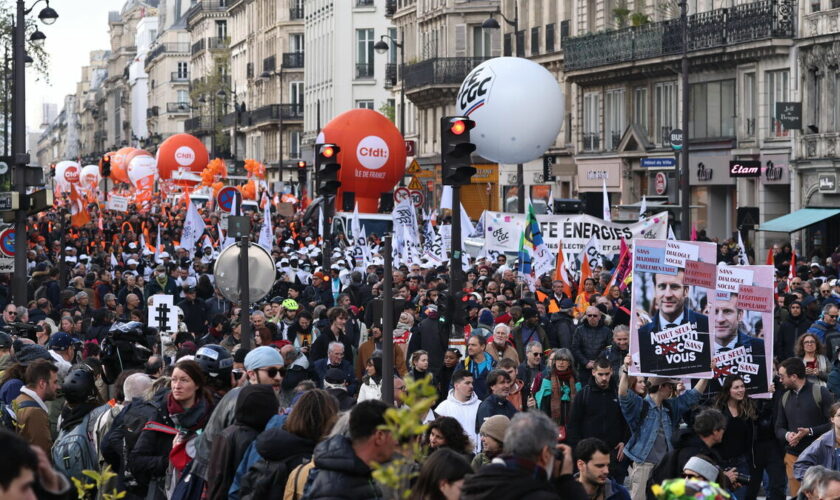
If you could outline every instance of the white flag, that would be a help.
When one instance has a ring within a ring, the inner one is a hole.
[[[393,208],[392,215],[394,240],[400,247],[405,240],[405,233],[402,228],[408,226],[409,234],[418,234],[418,228],[415,209],[411,200],[406,198]]]
[[[554,190],[552,185],[550,189],[550,194],[548,202],[545,213],[548,215],[553,215],[554,213]]]
[[[324,239],[323,229],[324,227],[324,214],[323,205],[319,206],[319,211],[318,224],[317,233],[323,242]]]
[[[740,231],[738,231],[738,243],[740,248],[738,258],[738,265],[749,265],[749,260],[746,252],[746,248],[743,241],[742,236]]]
[[[203,234],[205,227],[204,221],[198,211],[194,203],[190,201],[184,223],[180,243],[181,247],[185,249],[191,254],[194,252],[195,245]]]
[[[602,178],[603,198],[603,219],[608,222],[611,222],[611,212],[608,192],[606,186],[606,182],[604,178]]]
[[[667,239],[670,240],[677,240],[677,239],[670,224],[668,226],[668,235]]]
[[[445,261],[445,257],[442,246],[442,240],[431,225],[430,220],[426,219],[424,225],[424,229],[423,233],[424,237],[423,254],[430,260],[434,262],[438,265]]]
[[[110,262],[112,267],[115,268],[118,266],[118,262],[112,251],[112,253],[110,255]]]
[[[273,232],[271,222],[270,208],[271,204],[266,201],[264,211],[264,220],[259,234],[258,245],[266,249],[269,253],[272,251],[273,243]]]
[[[142,255],[147,255],[151,253],[148,248],[144,235],[141,232],[140,237],[140,243],[141,251]]]
[[[351,230],[353,237],[354,244],[352,250],[354,261],[356,267],[366,268],[372,261],[372,256],[367,241],[365,228],[361,225],[358,209],[358,203],[355,204],[353,216],[351,223]]]
[[[593,235],[588,241],[581,254],[580,261],[582,265],[583,259],[583,255],[587,255],[590,268],[594,268],[603,264],[602,261],[601,246],[598,239]]]
[[[440,204],[440,209],[443,210],[448,209],[452,210],[452,186],[444,185],[442,190]]]
[[[473,230],[467,237],[474,238],[478,238],[483,239],[485,231],[485,223],[486,209],[482,213]]]
[[[161,248],[160,224],[158,224],[157,231],[157,236],[155,249],[154,254],[154,262],[159,265],[161,262],[160,258]]]
[[[462,203],[461,205],[461,245],[462,251],[466,246],[465,242],[467,238],[475,232],[475,228],[472,223]]]
[[[641,220],[647,210],[646,196],[644,194],[640,205],[640,210],[639,214]]]
[[[220,223],[218,226],[219,239],[220,247],[220,251],[223,250],[229,246],[235,244],[235,240],[229,236],[225,236],[223,239],[223,233],[222,228]]]

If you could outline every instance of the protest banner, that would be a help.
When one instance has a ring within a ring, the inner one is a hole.
[[[634,361],[630,369],[631,375],[652,375],[657,376],[711,378],[712,341],[710,337],[708,310],[714,310],[716,245],[711,243],[657,240],[636,240],[633,251],[632,304],[630,331],[630,353]]]
[[[627,242],[640,239],[665,239],[667,235],[668,212],[661,212],[652,216],[630,224],[608,222],[592,216],[574,214],[536,215],[544,243],[553,256],[562,247],[567,268],[573,275],[577,275],[582,261],[582,252],[590,240],[595,242],[594,248],[590,247],[588,259],[592,267],[602,264],[604,259],[613,260],[620,254],[622,238]],[[486,251],[492,255],[496,253],[518,253],[520,237],[526,222],[526,214],[486,211],[484,215],[484,241]]]
[[[774,267],[765,265],[749,266],[721,266],[717,270],[717,281],[714,320],[714,381],[709,384],[709,393],[718,393],[722,387],[728,375],[741,375],[749,395],[757,397],[771,397],[769,391],[773,370],[774,312]]]

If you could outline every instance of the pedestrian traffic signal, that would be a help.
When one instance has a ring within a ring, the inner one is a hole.
[[[305,185],[307,176],[306,177],[306,172],[307,162],[302,160],[297,162],[298,172],[298,181],[300,185]]]
[[[451,294],[450,316],[452,324],[462,327],[468,325],[468,307],[469,295],[462,291],[456,291]]]
[[[340,148],[334,144],[316,144],[315,167],[315,171],[317,183],[317,194],[323,196],[334,196],[341,185],[338,176],[341,166],[337,158]]]
[[[101,173],[104,178],[110,177],[111,173],[111,161],[109,155],[104,155],[102,158],[100,163],[101,167]]]
[[[476,173],[476,169],[472,166],[470,154],[477,148],[470,141],[470,130],[475,127],[475,122],[467,117],[461,116],[441,117],[441,143],[442,147],[441,156],[442,174],[443,184],[459,186],[470,183],[471,177]]]

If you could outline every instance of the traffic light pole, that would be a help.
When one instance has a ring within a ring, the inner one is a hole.
[[[238,266],[239,295],[241,311],[240,312],[240,324],[241,328],[240,343],[245,348],[250,350],[253,346],[253,337],[250,322],[250,315],[249,311],[250,307],[249,272],[248,252],[250,243],[248,234],[241,238],[239,243],[240,247]]]
[[[321,228],[323,237],[323,242],[322,265],[324,274],[329,276],[331,254],[332,252],[330,222],[333,216],[335,199],[335,196],[324,195],[322,207],[323,213],[323,227]]]
[[[451,243],[450,270],[450,287],[449,294],[450,300],[454,300],[455,292],[463,290],[462,253],[462,239],[460,189],[461,185],[452,185],[452,220]],[[457,325],[453,322],[453,333],[456,338],[463,338],[463,326]],[[453,303],[449,305],[450,315],[454,315],[456,307],[462,307],[462,305]]]
[[[393,375],[394,358],[393,333],[394,302],[393,297],[393,269],[391,248],[392,244],[392,236],[387,234],[384,238],[383,252],[384,264],[383,303],[382,326],[383,337],[382,342],[382,368],[381,397],[384,402],[390,405],[394,404]]]

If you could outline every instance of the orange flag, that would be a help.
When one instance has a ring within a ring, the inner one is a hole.
[[[91,219],[84,201],[76,189],[74,184],[71,184],[70,200],[71,216],[71,225],[77,227],[81,227],[91,222]]]
[[[766,260],[766,265],[774,265],[774,256],[773,249],[772,247],[768,249],[768,252]]]
[[[588,255],[585,254],[583,260],[581,264],[580,278],[579,280],[578,291],[582,293],[584,289],[584,284],[587,279],[592,277],[592,272],[588,260]]]
[[[563,282],[563,292],[567,297],[572,298],[572,291],[569,283],[570,281],[565,267],[562,246],[558,251],[553,279],[558,280]]]

